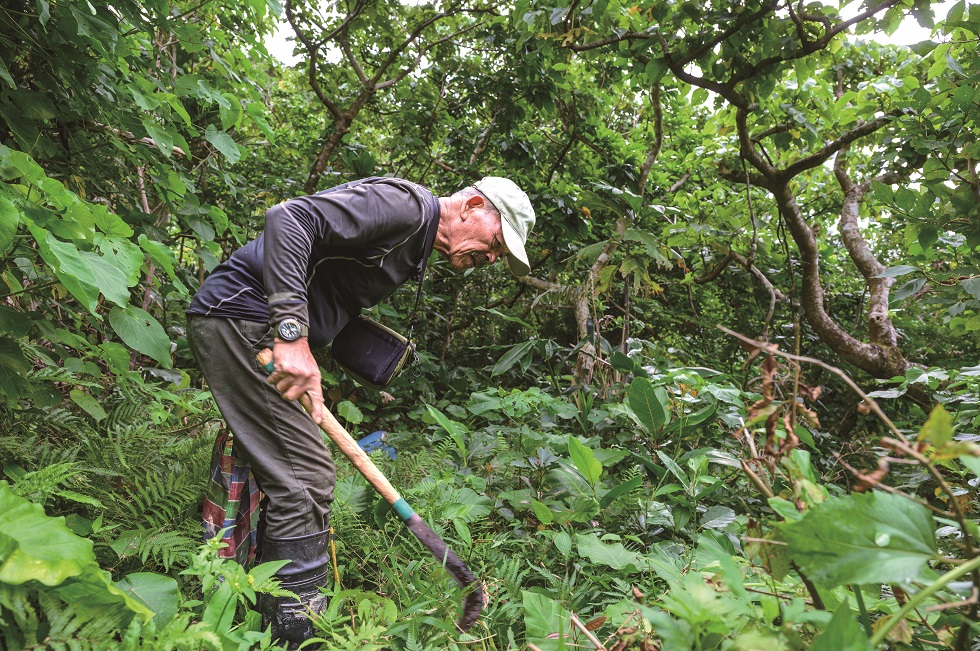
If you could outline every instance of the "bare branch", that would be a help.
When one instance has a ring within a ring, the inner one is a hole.
[[[740,108],[749,106],[747,100],[733,91],[730,86],[688,73],[684,68],[688,61],[677,61],[670,51],[666,40],[662,35],[657,34],[664,56],[664,60],[671,72],[679,79],[689,84],[710,90],[722,96],[733,105]]]
[[[798,161],[778,172],[779,176],[787,180],[806,170],[821,165],[837,152],[859,139],[871,134],[889,124],[893,118],[901,114],[901,110],[892,111],[869,122],[862,124],[829,143],[813,154]]]
[[[362,85],[369,90],[375,90],[375,85],[366,76],[359,62],[353,54],[346,33],[342,33],[338,39],[340,45],[345,57],[355,72]]]
[[[650,102],[652,106],[654,115],[654,144],[648,153],[641,167],[637,189],[637,195],[642,197],[644,193],[649,179],[649,175],[656,160],[662,148],[663,140],[661,90],[659,81],[652,86],[650,97]]]

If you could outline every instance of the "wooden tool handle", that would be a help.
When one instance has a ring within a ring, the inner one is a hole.
[[[378,469],[367,454],[336,419],[329,409],[325,407],[322,411],[323,416],[317,424],[329,437],[367,480],[382,496],[386,501],[395,506],[398,512],[399,502],[412,511],[401,498],[398,492]],[[274,371],[273,354],[270,349],[264,349],[257,356],[258,361],[270,375]],[[307,412],[312,414],[312,403],[308,394],[303,394],[300,399],[300,403]],[[407,520],[400,511],[399,514],[403,520]]]

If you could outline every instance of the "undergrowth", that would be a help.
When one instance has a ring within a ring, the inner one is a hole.
[[[482,390],[404,411],[385,441],[398,455],[375,452],[374,460],[415,509],[482,580],[488,600],[484,614],[467,635],[454,628],[463,593],[361,478],[341,461],[331,524],[336,529],[338,583],[330,586],[330,608],[316,623],[319,638],[310,648],[415,651],[442,649],[562,649],[600,646],[608,651],[675,649],[876,649],[970,648],[978,636],[976,491],[980,466],[976,442],[978,376],[976,370],[913,372],[876,392],[897,413],[895,397],[912,388],[926,389],[941,405],[927,413],[909,410],[898,426],[876,419],[874,397],[856,397],[872,439],[860,445],[833,440],[821,420],[821,391],[805,384],[806,370],[764,354],[750,385],[707,369],[649,365],[641,356],[620,361],[626,382],[607,382],[603,389],[558,396],[543,387]],[[240,649],[273,645],[253,608],[255,590],[276,590],[269,565],[246,571],[215,556],[215,543],[201,547],[199,515],[217,419],[202,394],[186,387],[168,396],[165,410],[147,406],[152,390],[113,393],[100,420],[59,406],[23,410],[0,431],[0,457],[7,480],[0,488],[0,622],[8,648]],[[21,563],[34,552],[33,525],[63,543],[48,575],[30,575]]]

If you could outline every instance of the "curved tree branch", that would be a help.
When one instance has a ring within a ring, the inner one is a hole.
[[[777,172],[778,176],[787,180],[804,171],[821,165],[837,152],[842,150],[857,140],[873,133],[890,123],[893,118],[901,114],[900,110],[894,110],[869,122],[862,124],[827,144],[816,152],[796,162]]]

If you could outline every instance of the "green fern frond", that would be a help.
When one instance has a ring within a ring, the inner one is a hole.
[[[156,531],[145,533],[140,540],[138,553],[142,562],[146,564],[149,559],[160,565],[167,571],[180,560],[194,552],[199,544],[200,532],[193,537],[182,531]]]
[[[83,615],[50,592],[44,590],[32,594],[26,588],[0,585],[0,622],[8,651],[17,651],[29,649],[44,649],[74,651],[103,651],[115,648],[115,634],[125,622],[121,619],[124,615],[117,611],[102,611],[92,610]]]
[[[14,482],[11,487],[14,493],[43,505],[50,495],[59,493],[62,485],[71,481],[81,473],[78,463],[74,462],[54,464],[21,474],[7,473]]]

